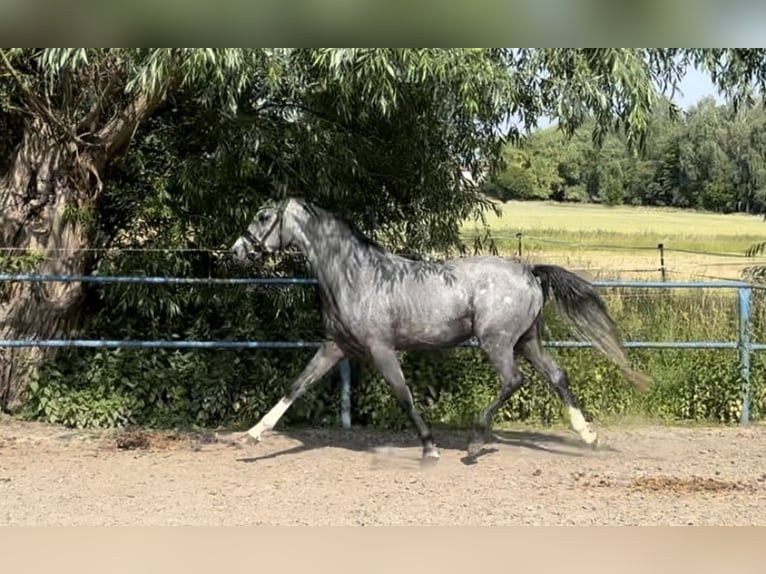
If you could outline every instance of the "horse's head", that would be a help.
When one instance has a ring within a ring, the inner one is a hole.
[[[292,236],[289,231],[289,225],[286,220],[286,215],[289,199],[276,205],[272,204],[264,206],[258,211],[242,236],[235,241],[231,248],[234,258],[239,261],[258,258],[263,254],[271,254],[287,248],[292,244]]]

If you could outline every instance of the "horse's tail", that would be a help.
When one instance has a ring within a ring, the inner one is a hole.
[[[551,265],[533,265],[530,272],[539,279],[542,287],[545,303],[551,298],[556,301],[570,320],[581,337],[593,343],[596,348],[619,367],[625,376],[640,390],[646,390],[649,380],[647,376],[631,368],[624,350],[620,334],[603,301],[591,283],[574,273],[559,266]]]

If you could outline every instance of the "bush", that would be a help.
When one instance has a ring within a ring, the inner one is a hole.
[[[117,426],[131,424],[151,426],[246,426],[258,420],[282,395],[307,362],[313,351],[260,350],[256,351],[204,350],[101,350],[77,349],[66,352],[39,373],[26,406],[26,416],[73,426]],[[90,295],[95,308],[82,335],[86,338],[288,340],[318,340],[322,332],[314,287],[240,289],[235,287],[104,285]],[[640,396],[609,361],[586,349],[557,349],[550,351],[568,371],[573,389],[587,414],[598,419],[643,416],[668,420],[735,422],[740,416],[742,387],[736,350],[630,350],[632,362],[654,378],[648,394]],[[711,290],[687,290],[610,289],[601,291],[627,340],[736,340],[737,323],[736,293]],[[430,424],[465,427],[498,395],[499,379],[481,350],[458,348],[402,353],[401,362],[417,406]],[[386,384],[366,360],[354,360],[353,365],[352,409],[354,422],[384,428],[407,428],[409,423]],[[526,421],[547,425],[565,419],[564,408],[550,385],[521,362],[529,382],[498,412],[497,421]],[[336,370],[290,409],[284,418],[286,424],[339,425],[339,376]],[[753,419],[760,417],[766,405],[763,356],[755,352],[752,359]],[[571,326],[549,305],[544,312],[546,339],[573,340]],[[764,340],[763,296],[754,297],[754,340]]]

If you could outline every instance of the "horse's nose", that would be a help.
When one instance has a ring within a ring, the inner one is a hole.
[[[238,238],[230,248],[230,252],[234,257],[235,259],[242,260],[244,259],[246,255],[244,247],[244,243],[241,238]]]

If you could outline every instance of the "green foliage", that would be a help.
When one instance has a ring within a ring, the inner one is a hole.
[[[285,391],[285,373],[296,373],[310,357],[304,353],[256,351],[249,354],[229,351],[156,351],[108,350],[89,354],[77,353],[59,361],[59,367],[48,365],[39,376],[37,383],[31,386],[31,397],[25,408],[26,416],[78,427],[100,426],[107,427],[134,424],[153,426],[194,426],[211,428],[221,425],[246,425],[266,413]],[[290,412],[286,419],[317,424],[338,423],[338,394],[334,389],[324,394],[310,393],[305,401]]]
[[[704,421],[718,423],[733,423],[739,421],[742,403],[742,386],[736,352],[730,351],[711,351],[693,350],[682,353],[678,352],[671,354],[662,351],[654,361],[657,371],[656,383],[646,398],[646,410],[653,415],[670,420]],[[760,393],[764,382],[761,377],[756,376],[756,392]],[[756,405],[758,413],[763,413],[763,401],[757,401]]]
[[[593,201],[614,205],[623,203],[705,209],[725,213],[736,212],[759,213],[766,211],[766,136],[766,113],[762,107],[734,110],[733,105],[718,105],[707,97],[693,107],[683,120],[669,121],[656,109],[647,123],[648,141],[643,154],[631,154],[626,138],[614,130],[607,132],[598,148],[587,138],[595,123],[588,121],[570,139],[552,127],[530,135],[521,153],[513,147],[506,150],[507,167],[492,179],[493,186],[507,189],[506,181],[519,181],[524,177],[532,177],[536,183],[536,196],[544,199]],[[517,193],[504,199],[525,199],[529,197]]]
[[[537,195],[535,182],[533,175],[526,169],[518,165],[510,165],[507,169],[500,174],[491,184],[483,189],[485,193],[503,202],[514,199],[521,200],[534,198]]]

